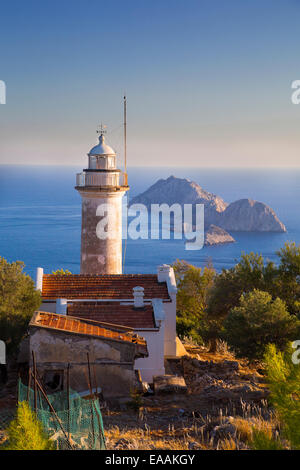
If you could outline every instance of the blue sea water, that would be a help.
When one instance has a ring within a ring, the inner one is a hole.
[[[232,233],[237,243],[212,247],[206,247],[198,251],[187,251],[183,240],[127,240],[126,259],[124,271],[128,273],[154,273],[158,264],[171,263],[177,259],[184,259],[198,266],[203,266],[211,259],[217,271],[232,266],[240,257],[242,251],[262,253],[266,258],[276,261],[276,252],[286,241],[293,240],[300,244],[300,169],[233,169],[169,168],[147,168],[129,168],[130,198],[143,191],[160,178],[166,178],[171,175],[188,178],[200,184],[203,188],[220,196],[228,202],[243,198],[252,198],[266,203],[272,207],[287,228],[287,233]],[[36,267],[41,266],[48,272],[60,268],[67,269],[74,273],[79,273],[80,263],[81,198],[74,189],[75,173],[82,170],[78,167],[28,166],[1,165],[0,170],[0,255],[10,261],[21,260],[25,262],[25,271],[34,278]]]

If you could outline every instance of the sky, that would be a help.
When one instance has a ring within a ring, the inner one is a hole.
[[[123,161],[122,117],[122,97],[126,91],[128,107],[128,166],[250,167],[300,166],[300,106],[291,103],[291,83],[300,78],[300,0],[84,0],[25,0],[1,2],[0,15],[0,79],[6,83],[6,104],[0,104],[0,163],[86,166],[87,153],[97,140],[96,129],[101,122],[107,125],[107,142],[119,152],[119,166]]]

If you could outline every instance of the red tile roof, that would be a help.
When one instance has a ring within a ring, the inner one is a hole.
[[[140,286],[144,287],[144,295],[145,299],[160,298],[164,300],[170,300],[166,282],[159,283],[155,274],[136,274],[102,275],[84,275],[80,274],[76,275],[63,275],[43,274],[43,280],[42,297],[46,300],[59,298],[76,299],[133,299],[133,287]]]
[[[76,302],[68,305],[68,315],[101,322],[106,322],[129,327],[134,329],[141,328],[146,329],[151,328],[155,328],[154,314],[152,305],[146,305],[141,309],[136,309],[131,305],[124,305],[117,302]]]
[[[147,344],[143,337],[138,336],[128,329],[124,331],[115,325],[107,325],[95,322],[85,321],[81,319],[72,317],[73,316],[60,315],[47,312],[37,311],[34,315],[30,323],[30,326],[38,326],[61,331],[92,336],[96,336],[119,341],[132,343],[140,346],[145,356],[147,351]]]

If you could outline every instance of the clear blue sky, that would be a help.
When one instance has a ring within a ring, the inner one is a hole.
[[[78,164],[85,166],[87,150],[96,142],[96,125],[102,121],[109,126],[108,142],[122,152],[122,96],[125,89],[128,99],[128,157],[130,165],[197,166],[300,166],[300,107],[291,103],[291,82],[300,78],[300,0],[294,0],[97,0],[79,1],[73,0],[13,1],[1,3],[0,22],[0,78],[7,84],[7,105],[0,105],[0,163]]]

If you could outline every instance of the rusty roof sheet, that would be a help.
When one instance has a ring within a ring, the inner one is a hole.
[[[68,315],[96,321],[113,323],[113,324],[126,326],[135,329],[151,329],[156,327],[152,304],[147,304],[142,308],[134,308],[133,304],[129,305],[121,304],[118,302],[107,302],[76,302],[68,305]]]
[[[117,325],[101,323],[93,321],[85,321],[79,318],[40,311],[36,311],[30,322],[30,326],[42,327],[71,333],[102,337],[102,338],[135,344],[138,348],[140,353],[144,356],[148,355],[147,346],[145,339],[133,333],[133,331],[129,329],[119,328]]]
[[[144,287],[144,295],[145,299],[161,298],[166,301],[170,300],[166,282],[159,283],[155,274],[126,274],[104,275],[87,275],[79,274],[65,275],[43,274],[43,280],[42,295],[43,299],[48,300],[60,298],[75,299],[133,299],[133,293],[132,289],[137,286]]]

